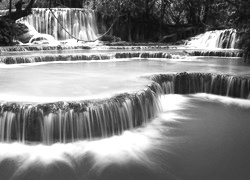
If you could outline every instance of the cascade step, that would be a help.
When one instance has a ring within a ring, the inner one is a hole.
[[[58,142],[71,142],[83,139],[103,138],[123,133],[126,130],[135,128],[146,124],[152,120],[161,110],[159,99],[162,94],[183,94],[206,93],[246,99],[250,99],[250,77],[241,77],[221,74],[199,73],[185,73],[165,74],[153,75],[149,77],[154,81],[143,90],[134,94],[121,94],[110,99],[91,101],[67,102],[59,102],[38,104],[2,103],[0,106],[0,140],[6,142],[11,142],[17,140],[21,142],[31,141],[42,142],[45,144],[52,144]]]

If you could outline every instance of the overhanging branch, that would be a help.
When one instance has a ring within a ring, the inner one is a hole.
[[[15,21],[23,17],[25,17],[31,14],[32,14],[32,7],[35,1],[36,0],[30,0],[29,4],[27,6],[23,11],[22,8],[18,9],[17,8],[15,12],[12,12],[5,16],[3,16],[3,18],[7,18],[11,19]]]
[[[234,6],[235,6],[238,10],[239,6],[237,3],[230,0],[225,0],[226,2]]]

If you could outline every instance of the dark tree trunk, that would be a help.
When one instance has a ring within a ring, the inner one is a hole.
[[[95,11],[96,7],[96,0],[93,0],[93,8]]]
[[[12,1],[10,0],[9,14],[4,16],[1,16],[0,19],[0,45],[9,46],[7,45],[12,45],[16,44],[14,42],[15,37],[18,35],[20,28],[21,27],[17,25],[16,20],[21,19],[19,18],[25,17],[32,13],[32,7],[35,1],[36,0],[30,0],[29,4],[27,6],[23,11],[22,6],[24,3],[20,0],[15,4],[16,10],[17,11],[11,11],[12,7]],[[21,32],[23,32],[22,29]]]
[[[160,28],[159,26],[160,30],[160,40],[162,38],[163,34],[163,28],[164,18],[165,14],[166,4],[164,0],[161,0],[161,8],[160,23]]]
[[[205,23],[206,24],[208,19],[208,15],[210,8],[209,7],[210,5],[208,0],[207,0],[205,4],[204,13],[203,19],[203,23]]]
[[[127,24],[128,30],[128,41],[131,42],[132,42],[131,29],[132,29],[131,24],[131,17],[130,13],[127,13],[127,20],[128,26]]]
[[[149,12],[149,0],[146,0],[145,9],[145,15],[143,16],[144,26],[144,35],[145,39],[148,39],[148,26]]]
[[[10,0],[9,3],[9,13],[11,13],[12,7],[12,0]]]

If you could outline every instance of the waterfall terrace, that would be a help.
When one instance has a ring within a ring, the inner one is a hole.
[[[152,45],[144,45],[108,46],[101,43],[85,43],[71,44],[68,37],[59,30],[59,25],[54,24],[53,29],[48,29],[50,23],[55,21],[47,9],[34,9],[35,14],[24,20],[42,34],[49,34],[62,41],[57,44],[41,44],[35,45],[30,42],[26,45],[11,47],[0,47],[0,179],[7,180],[100,180],[126,180],[130,179],[161,180],[200,179],[204,180],[219,179],[249,179],[250,157],[250,141],[250,65],[242,57],[242,52],[234,48],[237,40],[236,33],[233,29],[208,32],[194,38],[184,45],[176,46],[168,46],[164,44]],[[52,9],[55,13],[68,27],[72,27],[72,33],[86,39],[94,39],[98,36],[95,20],[94,12],[65,9]],[[39,19],[40,15],[46,19]],[[43,27],[44,22],[49,23]]]

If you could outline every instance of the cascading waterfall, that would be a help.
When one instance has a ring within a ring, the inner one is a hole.
[[[99,137],[109,137],[113,135],[121,134],[125,130],[140,126],[147,123],[159,113],[160,109],[158,97],[161,88],[154,84],[142,91],[132,95],[126,94],[115,97],[111,99],[98,102],[92,102],[88,101],[80,102],[61,102],[35,105],[29,104],[5,103],[0,105],[0,141],[12,142],[12,141],[16,140],[20,142],[31,141],[42,142],[45,144],[51,144],[57,142],[72,142],[83,139],[91,139]]]
[[[206,93],[225,96],[240,98],[249,99],[250,97],[250,77],[240,77],[236,76],[219,74],[201,73],[179,73],[175,74],[156,75],[151,78],[156,82],[159,83],[163,90],[164,94],[174,93],[175,94],[183,94],[202,93]]]
[[[81,9],[75,8],[77,9],[67,8],[50,8],[52,9],[44,8],[32,8],[32,14],[28,16],[21,19],[20,22],[24,22],[28,25],[33,26],[39,33],[52,35],[56,40],[63,40],[72,39],[72,36],[81,40],[89,41],[94,40],[97,38],[98,31],[96,21],[95,12],[91,10]],[[9,12],[6,10],[1,10],[0,15],[5,15]],[[51,11],[54,13],[52,15]]]
[[[31,104],[5,103],[1,104],[0,109],[0,140],[8,142],[17,141],[25,143],[27,141],[43,142],[45,144],[52,144],[56,142],[72,142],[84,139],[91,139],[99,137],[109,137],[114,135],[123,133],[126,129],[132,129],[146,124],[158,114],[161,110],[159,102],[159,97],[163,94],[186,94],[203,92],[213,94],[241,98],[250,98],[250,78],[246,77],[241,77],[226,75],[221,75],[201,73],[178,73],[176,74],[168,74],[154,75],[150,77],[154,82],[144,90],[135,94],[124,94],[105,100],[93,102],[89,101],[77,102],[59,102],[35,105]]]
[[[221,30],[209,31],[203,34],[201,34],[191,39],[191,41],[187,42],[187,45],[198,47],[209,48],[219,48],[228,49],[232,49],[236,47],[237,33],[235,29],[224,29],[226,30]]]
[[[2,62],[6,64],[16,64],[29,63],[44,62],[65,61],[96,60],[105,60],[109,59],[136,58],[155,58],[176,59],[180,59],[185,57],[185,56],[176,54],[157,52],[133,52],[129,53],[123,52],[117,52],[115,53],[93,53],[95,54],[90,53],[68,54],[49,55],[33,56],[24,56],[20,57],[14,56],[10,56],[0,57],[0,62]]]
[[[194,56],[210,56],[225,57],[243,57],[243,52],[241,51],[211,51],[205,50],[199,51],[195,50],[197,51],[191,51],[193,52],[189,53],[189,55]]]
[[[72,37],[68,34],[70,34],[79,39],[87,41],[96,39],[98,31],[95,16],[95,12],[91,10],[80,9],[60,8],[52,8],[51,10],[47,8],[32,8],[32,14],[22,19],[25,21],[36,29],[39,33],[48,34],[52,35],[56,40],[61,40],[72,39]],[[66,29],[69,33],[68,33],[63,29]],[[51,11],[54,13],[52,15]]]
[[[230,63],[205,63],[206,57],[204,61],[187,59],[186,55],[201,56],[241,56],[241,52],[234,50],[203,51],[183,50],[177,52],[173,51],[140,51],[126,52],[102,51],[62,52],[61,50],[68,47],[63,44],[52,47],[56,54],[50,52],[40,53],[38,57],[36,52],[15,53],[3,52],[0,57],[0,65],[6,70],[0,70],[5,75],[0,78],[2,84],[0,110],[0,179],[10,180],[37,179],[72,179],[146,179],[235,179],[249,179],[248,154],[250,149],[249,143],[249,115],[250,101],[242,99],[250,99],[250,77],[248,73],[249,67],[243,67],[240,63],[233,66],[236,58],[221,58],[217,61],[230,60]],[[78,9],[51,9],[67,30],[78,38],[91,41],[96,35],[94,13]],[[131,63],[127,68],[125,63],[106,66],[95,64],[80,68],[81,72],[89,72],[90,76],[77,72],[76,65],[68,69],[56,65],[52,67],[52,79],[49,74],[48,68],[42,67],[28,71],[32,65],[5,65],[10,64],[61,61],[119,59],[120,58],[147,58],[151,61],[163,63],[149,63],[140,59],[138,63]],[[25,20],[40,32],[50,34],[59,40],[70,39],[48,9],[33,9],[34,14]],[[80,96],[87,92],[84,85],[76,89],[72,84],[83,84],[97,86],[93,94],[104,89],[110,85],[107,81],[115,78],[119,81],[111,82],[111,88],[123,84],[134,87],[134,81],[140,81],[137,76],[149,78],[140,83],[151,83],[143,89],[140,85],[138,91],[128,91],[123,87],[121,94],[104,99],[89,100],[90,96],[86,93],[87,100],[81,100]],[[35,99],[30,103],[17,92],[36,92],[31,87],[37,85],[32,81],[43,82],[53,79],[46,87],[64,78],[63,83],[58,82],[56,94],[70,86],[70,92],[80,91],[71,97],[68,90],[56,101],[52,100],[53,95],[47,95],[51,100],[38,96],[51,92],[40,87],[41,94],[34,93],[34,97],[44,98],[39,104]],[[223,30],[207,33],[202,42],[204,47],[235,48],[236,30]],[[37,50],[51,50],[48,46],[34,47],[15,47],[22,51]],[[49,76],[41,80],[30,78],[35,73],[40,77]],[[180,59],[184,60],[174,62],[166,59]],[[121,79],[128,74],[136,78],[128,77]],[[205,73],[187,73],[183,71],[198,72]],[[32,80],[20,82],[22,78]],[[26,76],[20,76],[25,72],[29,71]],[[74,83],[64,83],[74,79]],[[182,95],[164,95],[166,94],[186,94]],[[18,89],[25,85],[29,88]],[[11,68],[16,73],[9,73]],[[102,78],[95,82],[97,76]],[[236,98],[219,97],[222,96],[234,97]],[[229,172],[228,168],[236,170]],[[139,67],[140,63],[147,64]],[[183,73],[169,73],[174,71]],[[15,80],[14,76],[21,77]],[[76,79],[81,76],[85,79]],[[7,86],[12,83],[16,86]],[[132,50],[132,46],[126,48]],[[9,92],[14,89],[18,91]],[[74,75],[70,74],[72,70]]]

